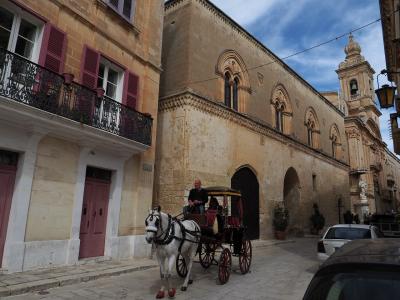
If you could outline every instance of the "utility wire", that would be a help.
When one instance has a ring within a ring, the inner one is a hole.
[[[267,66],[282,60],[282,61],[287,59],[298,55],[312,50],[322,46],[338,40],[354,32],[359,31],[363,29],[381,21],[381,18],[379,18],[359,27],[342,34],[339,35],[324,42],[317,44],[313,46],[299,51],[284,57],[280,59],[274,59],[270,62],[255,66],[239,72],[237,73],[243,73],[243,72],[252,70]],[[218,79],[221,77],[213,77],[207,79],[189,82],[186,84],[196,84],[205,82]],[[399,8],[392,13],[394,14],[400,10]]]

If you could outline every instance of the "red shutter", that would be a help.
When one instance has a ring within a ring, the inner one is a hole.
[[[39,58],[39,64],[57,73],[62,73],[64,69],[65,58],[66,50],[67,38],[65,33],[50,23],[46,23],[44,31],[41,50]]]
[[[124,76],[123,99],[122,97],[123,104],[131,108],[136,109],[138,95],[139,81],[139,77],[136,75],[126,70]]]
[[[83,56],[81,64],[81,83],[85,86],[89,88],[93,89],[97,87],[97,82],[99,66],[100,54],[96,51],[90,48],[85,45],[83,51]]]

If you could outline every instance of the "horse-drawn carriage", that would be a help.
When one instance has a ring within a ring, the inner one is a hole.
[[[232,266],[232,257],[238,257],[239,267],[242,274],[248,273],[250,268],[252,257],[252,248],[251,241],[246,238],[246,229],[243,225],[243,205],[240,191],[225,187],[210,187],[206,189],[209,199],[209,205],[205,212],[201,214],[186,214],[185,219],[193,220],[200,226],[201,230],[200,241],[197,250],[199,261],[202,267],[206,269],[213,265],[218,266],[218,279],[221,284],[225,284],[229,279]],[[176,269],[179,276],[186,277],[187,273],[187,265],[181,254],[176,261]]]

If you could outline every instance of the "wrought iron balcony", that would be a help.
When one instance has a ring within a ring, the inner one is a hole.
[[[151,139],[152,119],[149,115],[143,114],[105,96],[99,97],[96,92],[74,82],[69,83],[64,81],[64,77],[6,50],[0,48],[0,96],[5,97],[32,107],[76,121],[149,146],[151,145]]]

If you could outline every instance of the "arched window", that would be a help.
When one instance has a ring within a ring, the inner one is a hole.
[[[320,135],[319,123],[315,112],[314,109],[310,107],[310,108],[307,109],[305,117],[305,124],[307,132],[307,144],[311,147],[317,149],[319,148],[319,133]]]
[[[225,95],[224,97],[225,101],[225,105],[229,107],[230,107],[231,99],[231,92],[230,79],[230,75],[227,71],[227,73],[225,73]]]
[[[358,85],[357,80],[353,79],[350,82],[350,94],[353,96],[358,94]]]
[[[273,91],[271,100],[272,120],[272,124],[275,128],[277,130],[285,134],[289,135],[292,131],[292,118],[293,114],[291,104],[289,99],[288,94],[283,86],[284,85],[279,84]]]
[[[224,104],[228,107],[236,111],[245,112],[247,103],[251,93],[250,81],[246,66],[243,60],[237,52],[233,50],[224,50],[219,57],[216,66],[216,74],[220,76],[218,82],[218,94],[221,100],[223,99]]]

